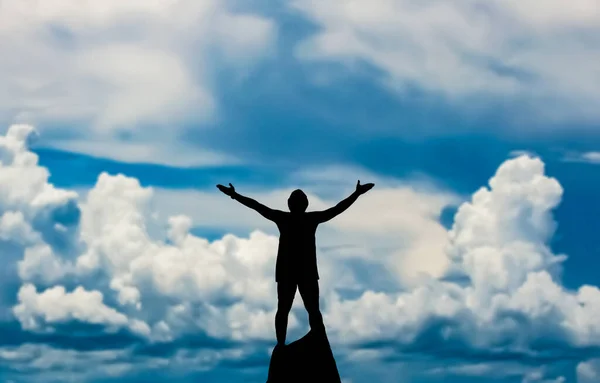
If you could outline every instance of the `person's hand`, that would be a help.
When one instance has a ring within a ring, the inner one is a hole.
[[[230,183],[229,182],[229,187],[223,186],[225,185],[218,184],[217,187],[220,191],[229,196],[230,196],[232,199],[235,192],[235,190],[234,186]]]
[[[356,187],[356,192],[357,192],[362,195],[374,187],[374,183],[369,183],[361,185],[360,182],[360,180],[358,180]]]

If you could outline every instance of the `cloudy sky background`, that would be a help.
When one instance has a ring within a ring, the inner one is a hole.
[[[329,207],[352,192],[357,179],[377,186],[341,216],[319,228],[318,239],[323,313],[343,382],[478,383],[592,383],[600,381],[600,201],[600,38],[600,7],[595,0],[426,1],[392,0],[197,1],[187,0],[0,0],[0,305],[0,380],[8,382],[264,382],[274,337],[276,227],[223,195],[213,185],[232,182],[241,193],[282,209],[290,191],[301,186],[309,196],[311,210]],[[298,339],[308,330],[307,318],[298,295],[291,317],[289,339]]]

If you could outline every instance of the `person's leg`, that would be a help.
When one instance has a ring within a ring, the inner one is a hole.
[[[275,324],[277,341],[278,345],[285,345],[286,334],[287,332],[288,316],[292,306],[297,287],[296,283],[290,282],[277,282],[278,306],[275,318]]]
[[[318,280],[314,279],[300,282],[298,288],[301,296],[309,316],[309,321],[311,330],[318,331],[324,331],[324,325],[322,315],[319,306],[319,289]]]

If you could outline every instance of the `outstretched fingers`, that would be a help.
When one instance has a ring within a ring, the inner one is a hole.
[[[231,187],[227,187],[225,186],[220,184],[216,185],[219,190],[225,194],[229,195],[233,193],[235,190],[232,184],[230,182],[229,185]]]

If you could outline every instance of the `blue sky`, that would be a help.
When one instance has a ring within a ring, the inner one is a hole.
[[[600,211],[600,124],[597,61],[599,13],[591,0],[569,5],[556,1],[429,2],[418,6],[404,0],[371,2],[298,0],[289,2],[181,1],[168,2],[110,1],[77,5],[48,0],[43,6],[20,7],[16,0],[0,4],[0,74],[6,90],[0,90],[0,243],[4,266],[0,280],[0,380],[11,382],[143,382],[149,380],[180,382],[265,381],[274,336],[276,227],[219,193],[214,184],[232,182],[239,192],[281,209],[290,191],[300,187],[308,193],[312,209],[327,208],[352,192],[357,179],[377,185],[343,215],[319,229],[318,239],[323,313],[343,382],[477,383],[590,382],[600,381],[600,243],[597,239]],[[290,318],[289,340],[300,338],[309,328],[299,295]]]

